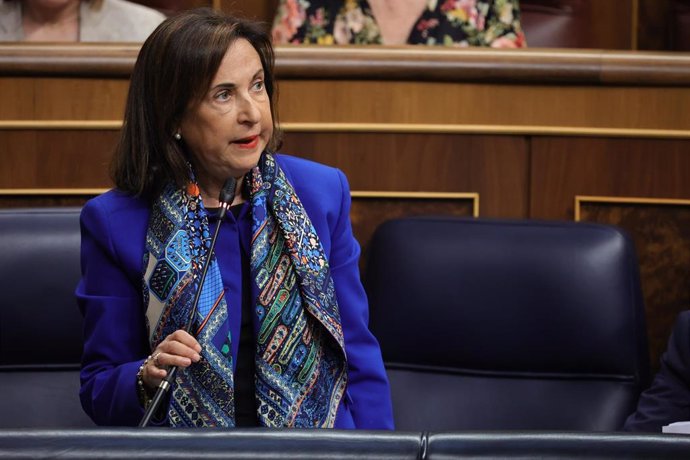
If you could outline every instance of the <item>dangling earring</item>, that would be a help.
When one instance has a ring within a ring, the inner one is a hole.
[[[174,138],[178,141],[180,141],[182,137],[180,133],[178,132],[174,134]]]

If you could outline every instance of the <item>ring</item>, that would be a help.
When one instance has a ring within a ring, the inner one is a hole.
[[[159,362],[158,359],[161,354],[161,352],[158,352],[153,355],[152,359],[154,366],[159,368],[161,367]]]

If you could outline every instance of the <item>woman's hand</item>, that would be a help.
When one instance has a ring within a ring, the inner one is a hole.
[[[195,338],[185,331],[180,329],[167,336],[155,349],[143,369],[142,380],[147,391],[152,392],[167,375],[166,369],[171,366],[175,366],[185,368],[200,360],[201,347]]]

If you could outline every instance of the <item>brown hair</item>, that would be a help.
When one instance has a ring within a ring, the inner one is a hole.
[[[132,73],[121,134],[111,165],[111,176],[118,189],[136,195],[149,197],[160,192],[166,183],[173,181],[181,188],[189,182],[189,169],[186,152],[173,136],[188,106],[200,101],[208,89],[230,45],[239,38],[246,39],[258,53],[264,72],[265,85],[269,98],[274,127],[269,149],[278,148],[280,134],[276,126],[274,66],[274,55],[269,36],[258,24],[219,13],[209,8],[202,8],[184,12],[165,20],[145,41],[140,51]]]

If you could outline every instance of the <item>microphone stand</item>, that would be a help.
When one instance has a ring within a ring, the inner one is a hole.
[[[236,180],[232,177],[227,179],[221,191],[219,199],[220,203],[220,209],[218,217],[218,222],[212,238],[211,245],[204,263],[199,287],[196,292],[191,311],[187,322],[184,329],[187,333],[191,331],[198,308],[198,304],[207,273],[210,262],[222,222],[230,205],[234,199],[235,192]],[[171,366],[166,376],[160,383],[138,426],[141,427],[146,427],[155,413],[159,410],[163,401],[169,393],[177,373],[178,366]]]

